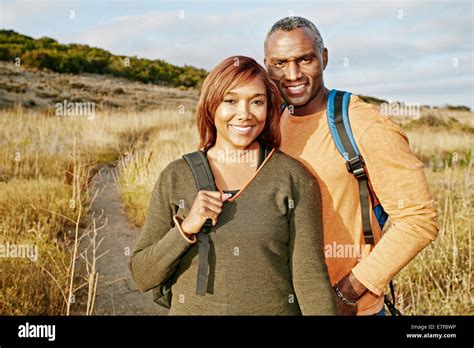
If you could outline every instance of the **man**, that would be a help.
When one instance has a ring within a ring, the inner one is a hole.
[[[323,73],[328,63],[328,51],[324,46],[321,35],[313,23],[301,17],[287,17],[275,23],[266,36],[264,62],[271,77],[278,86],[287,105],[281,117],[282,144],[280,150],[302,161],[318,180],[321,187],[323,214],[325,255],[331,282],[338,294],[338,310],[341,315],[384,315],[384,293],[387,285],[395,275],[438,235],[437,215],[424,172],[423,165],[410,150],[406,136],[400,127],[356,96],[351,96],[349,107],[349,119],[356,143],[365,162],[370,184],[378,199],[391,218],[383,237],[371,208],[371,224],[376,246],[365,245],[364,241],[358,183],[354,175],[348,172],[345,161],[338,151],[329,131],[326,113],[327,98],[329,91],[324,85]]]

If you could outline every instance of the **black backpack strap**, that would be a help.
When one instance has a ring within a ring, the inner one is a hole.
[[[183,158],[189,166],[193,174],[198,191],[202,190],[211,191],[217,191],[214,177],[206,156],[202,151],[198,151],[184,155]],[[204,296],[207,290],[209,270],[209,233],[212,228],[212,220],[208,218],[198,235],[199,257],[199,262],[197,280],[196,294]]]
[[[257,168],[261,166],[272,150],[273,148],[270,146],[259,143],[260,145],[259,159],[258,163]]]
[[[369,197],[368,186],[368,179],[364,168],[365,163],[361,155],[357,154],[351,142],[342,118],[343,106],[342,100],[344,95],[344,91],[337,91],[334,100],[334,122],[341,142],[346,153],[348,159],[346,163],[348,171],[354,175],[358,181],[359,191],[359,197],[361,209],[364,239],[366,244],[374,244],[374,239],[370,222],[370,210],[368,198]]]
[[[402,316],[401,312],[395,307],[395,300],[396,302],[395,295],[395,291],[393,281],[390,281],[389,286],[390,284],[390,290],[392,298],[392,300],[391,302],[388,296],[389,295],[384,295],[384,302],[390,312],[392,316]]]
[[[183,157],[189,166],[193,174],[198,191],[200,190],[213,191],[217,191],[217,188],[215,184],[215,180],[213,174],[206,156],[202,151],[197,151],[192,153],[186,154]]]
[[[218,191],[213,174],[206,156],[203,151],[198,151],[184,155],[183,158],[189,166],[193,174],[198,191],[202,190],[211,191]],[[197,278],[196,294],[201,295],[205,295],[208,286],[209,266],[209,248],[210,246],[209,233],[213,227],[211,219],[207,219],[200,232],[198,235],[199,257],[199,262]],[[259,162],[262,162],[268,155],[271,152],[272,148],[268,146],[261,145],[260,150],[261,156]]]

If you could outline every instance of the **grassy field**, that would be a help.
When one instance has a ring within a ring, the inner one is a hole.
[[[93,231],[84,218],[95,193],[88,191],[91,176],[101,163],[119,162],[123,172],[118,181],[129,218],[139,227],[143,224],[151,190],[160,172],[167,163],[197,148],[197,135],[192,112],[174,109],[142,112],[115,112],[99,111],[94,119],[52,116],[20,109],[0,112],[0,243],[4,243],[38,246],[39,256],[35,262],[26,258],[0,258],[0,314],[69,314],[78,312],[74,307],[74,294],[81,288],[88,288],[90,297],[94,297],[94,272],[89,269],[77,271],[77,246],[85,231]],[[472,197],[473,189],[471,152],[474,144],[472,134],[472,113],[452,113],[443,124],[445,114],[430,111],[424,113],[418,123],[408,120],[401,122],[407,131],[413,150],[427,163],[426,172],[439,209],[441,230],[439,238],[425,250],[396,277],[396,283],[401,311],[407,314],[474,314],[471,277],[472,273]],[[450,127],[449,117],[454,117],[461,126]],[[78,314],[90,314],[90,308]]]
[[[94,194],[88,190],[93,173],[102,163],[114,163],[120,158],[133,158],[137,147],[146,142],[152,131],[157,131],[164,114],[158,112],[149,112],[145,114],[120,114],[103,112],[95,118],[47,116],[36,112],[20,110],[0,111],[0,223],[0,246],[10,245],[37,248],[39,257],[34,261],[23,257],[0,257],[0,313],[5,315],[36,314],[54,315],[75,313],[75,293],[81,288],[88,288],[88,306],[94,297],[95,269],[78,270],[77,265],[80,258],[77,248],[81,239],[88,240],[93,246],[93,226],[88,226],[85,218]]]

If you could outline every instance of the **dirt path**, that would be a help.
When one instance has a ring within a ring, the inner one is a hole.
[[[99,281],[93,314],[100,315],[166,315],[167,311],[153,302],[151,292],[142,295],[133,282],[128,269],[128,257],[127,250],[131,255],[139,230],[130,223],[124,211],[118,188],[115,182],[113,173],[117,169],[108,165],[99,171],[94,178],[94,185],[91,192],[98,190],[97,196],[93,202],[91,212],[96,218],[102,214],[101,218],[95,223],[98,227],[104,225],[97,234],[97,241],[103,240],[97,251],[98,255],[107,252],[97,262],[97,270],[99,274]]]

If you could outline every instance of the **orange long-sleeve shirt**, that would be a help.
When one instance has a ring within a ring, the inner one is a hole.
[[[335,284],[352,270],[357,279],[370,290],[359,300],[358,315],[374,314],[382,308],[384,291],[389,281],[426,246],[437,237],[438,232],[437,215],[424,172],[424,165],[410,150],[407,137],[400,127],[386,116],[382,116],[373,106],[364,102],[356,96],[351,96],[349,107],[349,115],[351,126],[359,151],[365,160],[370,182],[379,200],[390,218],[381,240],[382,233],[373,214],[371,220],[376,245],[372,248],[364,243],[357,179],[347,171],[345,162],[336,147],[329,131],[325,110],[304,117],[291,115],[286,108],[281,119],[282,142],[281,150],[302,162],[318,180],[322,196],[324,239],[324,250],[331,282]]]

